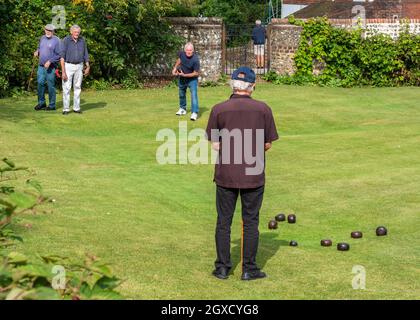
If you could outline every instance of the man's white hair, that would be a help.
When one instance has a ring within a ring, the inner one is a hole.
[[[74,30],[80,30],[81,32],[81,30],[80,26],[79,26],[75,24],[76,25],[72,25],[70,29],[70,32]]]
[[[185,43],[184,50],[188,50],[186,49],[191,48],[194,52],[194,45],[190,42],[189,41],[186,45]]]
[[[262,24],[261,20],[256,20],[255,24],[256,22],[256,25],[261,25]]]
[[[251,93],[254,89],[254,84],[252,83],[247,82],[239,80],[231,80],[230,83],[230,85],[233,91],[246,91]]]

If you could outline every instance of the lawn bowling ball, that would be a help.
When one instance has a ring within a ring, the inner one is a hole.
[[[268,226],[269,229],[277,229],[278,227],[278,225],[277,221],[273,220],[270,220]]]
[[[296,224],[296,215],[292,214],[291,214],[287,216],[288,223],[294,224],[295,222]]]
[[[376,231],[376,235],[379,236],[386,236],[387,234],[387,229],[385,227],[381,226],[377,228]]]
[[[348,251],[350,249],[350,245],[346,243],[338,243],[337,246],[337,250],[342,251]]]
[[[355,239],[358,239],[363,237],[363,233],[359,231],[355,231],[351,233],[351,237]]]
[[[332,241],[328,239],[324,239],[322,240],[321,241],[321,246],[327,247],[332,246]]]
[[[297,242],[292,240],[293,241],[290,241],[289,245],[294,247],[298,246],[298,243]]]
[[[286,218],[285,214],[279,213],[281,214],[276,215],[275,218],[276,221],[281,222],[286,220]]]

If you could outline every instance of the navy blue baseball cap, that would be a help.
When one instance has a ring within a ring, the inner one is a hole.
[[[232,80],[238,80],[250,83],[255,83],[256,81],[256,77],[255,73],[251,68],[245,67],[240,67],[232,73]]]

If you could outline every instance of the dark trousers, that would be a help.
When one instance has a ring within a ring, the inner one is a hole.
[[[259,236],[259,232],[258,228],[259,222],[259,212],[263,200],[264,186],[253,189],[236,189],[217,186],[216,195],[216,204],[218,216],[215,237],[216,241],[217,259],[215,262],[216,269],[222,267],[228,268],[230,270],[232,266],[230,254],[231,238],[231,226],[237,200],[239,194],[241,195],[242,213],[242,237],[241,250],[242,272],[259,270],[256,263],[256,257],[258,248]]]
[[[45,95],[45,86],[47,85],[48,89],[49,103],[48,107],[51,109],[56,109],[56,93],[55,82],[56,78],[55,71],[56,67],[52,66],[47,69],[42,66],[38,66],[37,76],[38,88],[37,93],[38,91],[38,105],[42,105],[46,104]]]

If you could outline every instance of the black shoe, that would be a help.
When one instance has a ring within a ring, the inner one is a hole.
[[[56,110],[55,106],[54,108],[47,107],[49,108],[44,109],[47,111],[56,111]]]
[[[228,279],[229,269],[224,267],[221,267],[216,269],[211,273],[217,278],[220,279]]]
[[[34,110],[38,111],[41,110],[45,110],[46,108],[46,104],[39,105],[39,104],[35,106],[34,109]]]
[[[252,280],[261,279],[267,277],[267,275],[263,272],[259,270],[255,271],[247,272],[244,272],[242,275],[241,280]]]
[[[63,111],[62,114],[64,115],[68,115],[70,113],[67,111]]]
[[[78,111],[74,110],[72,111],[75,113],[82,114],[82,111],[80,110],[76,110]]]

